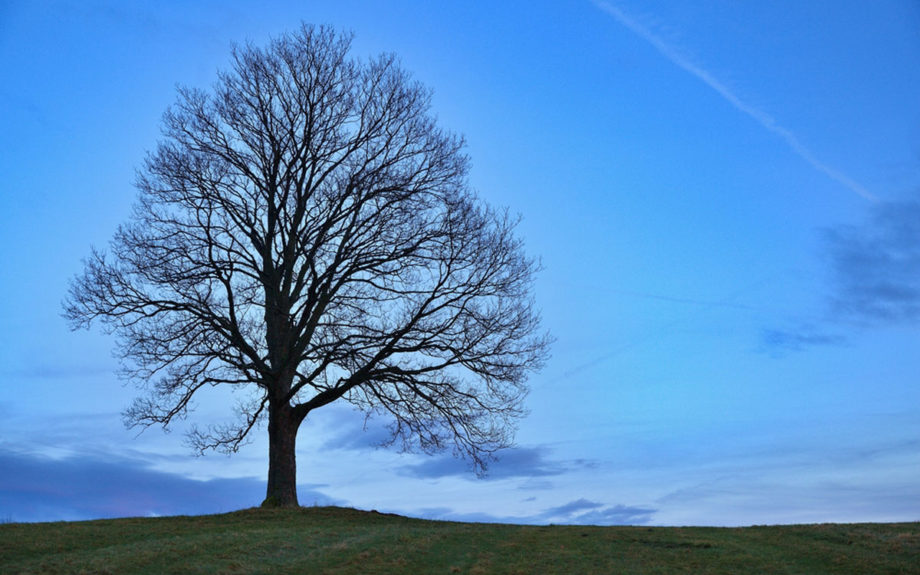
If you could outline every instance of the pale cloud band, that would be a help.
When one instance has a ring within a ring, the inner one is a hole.
[[[818,171],[864,198],[874,201],[878,198],[861,185],[838,170],[819,160],[799,139],[795,134],[788,129],[776,123],[775,119],[765,112],[742,100],[723,83],[706,70],[694,63],[677,49],[669,44],[617,6],[601,0],[592,0],[597,7],[614,18],[633,33],[651,45],[662,55],[675,65],[694,76],[712,89],[731,105],[754,120],[765,129],[781,138],[793,152]]]

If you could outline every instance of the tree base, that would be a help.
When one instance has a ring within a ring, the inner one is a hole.
[[[260,508],[266,509],[289,508],[296,508],[300,506],[296,503],[285,503],[280,499],[274,496],[269,496],[260,504]]]

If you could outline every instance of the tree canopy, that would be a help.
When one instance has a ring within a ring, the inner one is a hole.
[[[541,366],[549,347],[530,294],[536,266],[515,234],[516,219],[487,205],[471,190],[463,139],[440,128],[430,110],[431,92],[405,72],[394,55],[361,60],[350,56],[351,37],[327,28],[304,27],[275,39],[265,49],[250,45],[234,48],[231,69],[221,73],[211,91],[180,87],[177,100],[163,117],[163,137],[137,174],[138,198],[130,221],[119,227],[108,250],[93,250],[69,291],[64,313],[75,329],[100,320],[115,336],[125,375],[144,391],[124,414],[129,425],[168,424],[188,414],[193,396],[207,386],[224,385],[249,389],[233,423],[196,430],[191,437],[197,449],[237,450],[252,430],[267,421],[270,442],[268,502],[296,505],[294,445],[300,424],[311,411],[340,399],[389,419],[394,441],[430,452],[448,447],[482,467],[490,454],[511,443],[515,420],[522,415],[527,375]]]

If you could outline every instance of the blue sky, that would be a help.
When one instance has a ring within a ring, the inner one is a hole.
[[[356,56],[397,53],[406,69],[435,91],[433,106],[442,126],[465,135],[473,162],[471,181],[484,200],[522,215],[520,234],[544,265],[534,295],[555,341],[552,359],[532,380],[528,408],[513,448],[480,480],[450,455],[428,457],[376,449],[384,425],[337,404],[315,412],[300,430],[298,456],[301,503],[346,505],[432,518],[549,523],[699,525],[920,520],[920,65],[920,4],[907,0],[800,2],[667,1],[477,2],[12,2],[0,4],[0,250],[0,520],[27,521],[220,512],[257,505],[263,499],[268,445],[261,433],[237,455],[193,457],[178,425],[172,433],[125,431],[120,416],[135,391],[114,376],[113,339],[98,330],[70,332],[60,314],[66,287],[93,245],[103,247],[132,208],[134,171],[157,142],[160,119],[180,85],[208,88],[228,62],[232,42],[262,43],[304,21],[354,31]],[[191,423],[220,422],[234,398],[217,390],[201,399]]]

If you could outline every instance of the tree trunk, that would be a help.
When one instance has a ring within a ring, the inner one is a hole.
[[[270,401],[268,430],[269,436],[269,466],[266,498],[262,505],[264,507],[298,507],[296,488],[296,466],[295,447],[299,421],[294,417],[293,410],[286,401],[282,402]]]

